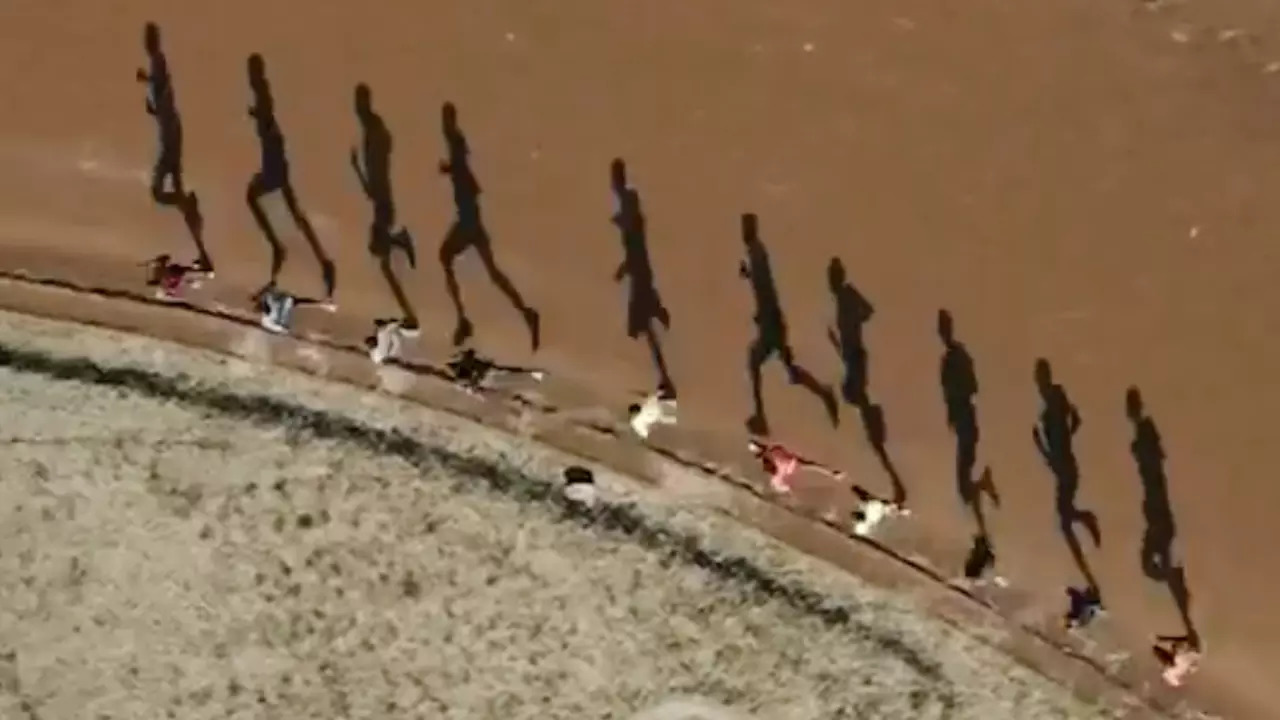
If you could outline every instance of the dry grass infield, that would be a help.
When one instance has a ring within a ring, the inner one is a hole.
[[[602,718],[655,720],[980,719],[1092,718],[1109,716],[913,607],[717,516],[629,502],[623,479],[600,473],[614,504],[587,511],[557,493],[557,472],[565,460],[553,451],[387,398],[148,340],[0,314],[0,654],[0,717],[45,720],[179,718]]]

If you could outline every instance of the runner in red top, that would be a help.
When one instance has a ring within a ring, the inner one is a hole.
[[[185,265],[172,261],[171,255],[163,254],[151,260],[146,265],[148,270],[147,285],[157,288],[155,297],[166,300],[182,300],[184,289],[188,287],[197,288],[203,279],[210,279],[214,277],[213,271],[198,259],[190,265]]]
[[[765,471],[771,473],[770,486],[776,493],[785,494],[791,491],[791,478],[802,469],[809,469],[819,472],[839,481],[845,477],[844,473],[803,457],[779,444],[773,443],[765,443],[752,439],[748,446],[753,455],[760,460]]]

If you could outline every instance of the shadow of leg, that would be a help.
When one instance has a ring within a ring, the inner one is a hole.
[[[271,249],[271,272],[270,276],[273,280],[277,278],[282,268],[286,258],[285,249],[276,234],[269,220],[260,205],[260,199],[266,192],[261,175],[255,175],[249,184],[246,194],[246,200],[255,221]]]
[[[486,229],[481,226],[476,229],[473,244],[492,282],[506,296],[508,300],[521,314],[530,334],[532,349],[537,350],[540,343],[540,317],[537,311],[528,305],[516,287],[498,265],[494,256]]]
[[[887,449],[887,424],[882,406],[874,403],[869,403],[859,408],[866,436],[883,468],[890,478],[893,486],[893,501],[899,505],[905,504],[907,497],[906,489]]]
[[[784,352],[784,358],[792,384],[798,384],[821,401],[833,427],[839,427],[839,412],[837,399],[832,389],[818,381],[815,377],[804,368],[793,361],[790,349],[786,348]]]
[[[379,264],[380,271],[392,292],[396,302],[407,325],[413,328],[419,328],[418,318],[391,265],[389,257],[384,257]]]
[[[466,313],[460,287],[456,277],[454,265],[459,254],[470,245],[466,230],[456,222],[450,229],[440,248],[439,259],[444,272],[447,291],[455,310],[456,322],[452,340],[455,345],[460,345],[472,336],[474,329]]]
[[[1076,534],[1070,518],[1064,518],[1061,527],[1062,534],[1074,561],[1089,587],[1095,589],[1099,587]]]
[[[200,209],[198,197],[195,192],[190,192],[182,201],[180,207],[186,227],[196,247],[199,265],[206,271],[213,272],[214,266],[203,239],[204,220]]]
[[[1182,622],[1186,630],[1186,634],[1193,646],[1199,648],[1200,642],[1198,631],[1191,616],[1191,595],[1186,581],[1185,570],[1181,565],[1170,569],[1168,575],[1168,586],[1180,616]]]
[[[332,297],[336,289],[336,267],[323,248],[308,217],[302,209],[291,184],[287,184],[281,189],[288,210],[299,230],[303,235],[321,268],[326,297]]]
[[[654,364],[659,376],[659,387],[664,388],[672,395],[676,395],[674,383],[669,373],[660,341],[654,328],[650,327],[643,333]]]
[[[763,402],[761,370],[764,363],[776,349],[765,342],[764,338],[757,338],[750,347],[748,355],[748,372],[751,386],[753,405],[753,413],[747,420],[746,425],[749,431],[761,435],[769,435],[769,430]]]

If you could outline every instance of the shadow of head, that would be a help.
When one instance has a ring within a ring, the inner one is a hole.
[[[161,51],[161,35],[159,26],[153,22],[147,22],[144,26],[144,48],[149,55],[158,55]]]
[[[374,117],[374,113],[372,103],[372,92],[369,86],[365,83],[361,82],[356,85],[354,92],[354,105],[357,116],[364,120],[368,120]]]
[[[760,247],[759,231],[758,226],[758,216],[753,213],[744,213],[741,217],[741,228],[742,240],[745,246],[750,250],[754,250]]]
[[[615,193],[621,195],[624,190],[628,188],[627,173],[625,162],[620,158],[615,158],[610,164],[610,183],[611,187]]]
[[[1125,396],[1125,405],[1127,417],[1134,423],[1141,423],[1145,417],[1144,403],[1139,388],[1132,386],[1127,389]]]
[[[443,131],[448,135],[456,135],[459,131],[457,112],[456,106],[451,102],[444,102],[441,108],[441,119]]]
[[[839,293],[843,290],[847,283],[847,273],[845,268],[841,259],[837,257],[833,257],[829,262],[827,270],[827,277],[830,290],[835,293]]]
[[[940,338],[947,347],[955,345],[954,328],[954,322],[953,317],[949,311],[945,309],[939,309],[937,319],[937,331]]]
[[[1037,388],[1042,397],[1047,399],[1052,397],[1055,385],[1051,366],[1048,360],[1039,357],[1035,362],[1034,369],[1034,379]]]
[[[258,53],[252,53],[247,60],[247,71],[250,84],[254,90],[260,92],[265,90],[267,85],[265,61],[262,55]]]

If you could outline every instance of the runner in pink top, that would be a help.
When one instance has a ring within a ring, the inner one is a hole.
[[[844,479],[844,473],[803,457],[779,444],[766,444],[753,439],[748,446],[753,455],[760,460],[766,472],[771,473],[770,486],[776,493],[785,494],[791,491],[791,478],[802,469],[811,469],[837,480]]]
[[[183,298],[185,287],[198,288],[202,280],[214,278],[213,270],[198,260],[189,265],[184,265],[173,261],[170,255],[162,254],[145,263],[148,270],[147,285],[156,288],[156,298],[167,300],[179,300]]]
[[[1197,639],[1193,636],[1157,636],[1153,645],[1153,652],[1163,667],[1162,678],[1167,684],[1173,687],[1181,686],[1186,678],[1198,669],[1202,654]]]

